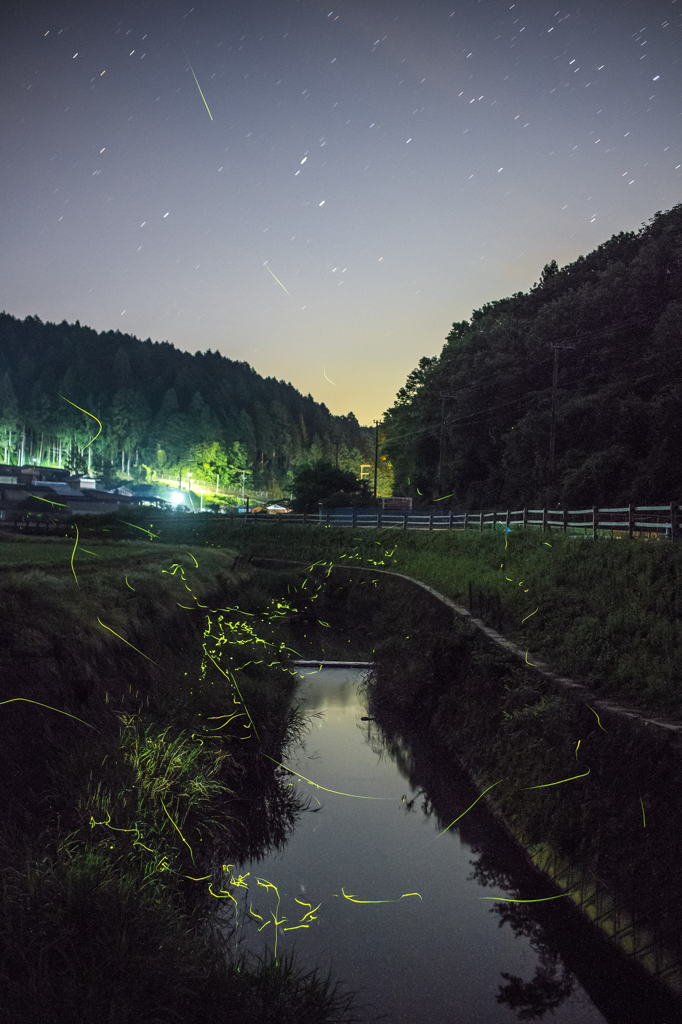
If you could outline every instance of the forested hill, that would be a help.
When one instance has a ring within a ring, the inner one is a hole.
[[[101,334],[80,325],[44,323],[31,315],[22,321],[2,312],[0,316],[0,461],[16,463],[23,449],[24,461],[52,462],[61,448],[64,463],[76,471],[87,469],[87,455],[92,471],[111,479],[117,468],[141,479],[183,464],[192,466],[195,480],[204,475],[215,483],[218,472],[223,485],[240,481],[244,468],[250,473],[248,485],[277,493],[297,466],[325,457],[359,474],[360,465],[374,460],[374,431],[360,426],[353,414],[333,416],[325,406],[298,392],[291,384],[260,376],[245,362],[236,362],[210,351],[193,355],[179,350],[166,342],[143,341],[115,330]],[[76,409],[70,402],[93,414],[102,422],[102,435],[83,456],[81,450],[98,430],[94,420]]]
[[[382,448],[393,464],[396,493],[408,493],[428,499],[453,494],[441,504],[471,509],[562,504],[568,508],[626,503],[655,504],[682,499],[682,204],[657,215],[637,232],[619,233],[591,253],[560,269],[553,260],[529,292],[494,301],[473,312],[470,322],[454,323],[440,357],[422,358],[386,416],[386,440]]]

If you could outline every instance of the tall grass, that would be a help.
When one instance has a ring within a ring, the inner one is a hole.
[[[470,583],[480,593],[496,599],[488,603],[499,609],[494,625],[517,644],[548,661],[557,670],[609,696],[619,698],[652,714],[682,715],[682,695],[678,681],[682,667],[682,545],[623,539],[588,540],[561,533],[535,530],[506,532],[361,530],[267,523],[256,526],[240,524],[221,526],[221,541],[251,556],[330,562],[337,568],[361,567],[401,573],[423,581],[465,607],[468,603]]]
[[[82,566],[77,585],[69,565],[25,564],[22,572],[5,569],[8,647],[14,674],[4,678],[2,744],[6,782],[4,826],[0,838],[2,889],[0,896],[0,1016],[13,1022],[110,1021],[302,1021],[319,1022],[352,1020],[353,997],[316,972],[301,971],[288,954],[277,963],[250,958],[237,961],[205,927],[209,883],[220,861],[254,856],[283,843],[302,809],[282,773],[262,752],[283,761],[287,746],[306,728],[302,712],[292,699],[296,684],[266,613],[274,600],[267,587],[229,568],[233,559],[219,551],[181,551],[156,545],[129,565]],[[96,628],[98,616],[121,636]]]

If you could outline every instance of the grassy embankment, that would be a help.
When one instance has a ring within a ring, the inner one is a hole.
[[[379,668],[370,688],[372,711],[378,718],[399,711],[445,751],[464,760],[482,790],[494,785],[486,798],[527,847],[548,843],[557,853],[603,881],[632,915],[650,925],[661,945],[678,946],[677,926],[682,908],[680,853],[682,817],[673,795],[682,784],[677,738],[611,712],[597,716],[587,703],[540,677],[520,660],[493,646],[475,627],[423,592],[385,576],[354,572],[354,565],[394,570],[424,581],[465,605],[471,584],[485,595],[502,632],[596,692],[634,704],[649,713],[680,715],[680,699],[676,677],[679,654],[677,577],[682,551],[674,546],[636,541],[581,541],[551,534],[527,533],[495,534],[430,534],[322,529],[270,523],[251,528],[218,525],[222,537],[249,553],[276,558],[324,560],[313,572],[326,580],[329,563],[349,569],[331,573],[319,610],[328,621],[372,622]]]
[[[682,821],[671,795],[682,782],[677,750],[665,735],[615,715],[601,714],[601,722],[587,705],[548,683],[517,659],[494,647],[471,625],[431,597],[394,578],[354,570],[355,566],[393,570],[423,580],[464,605],[471,583],[486,595],[502,632],[596,691],[630,701],[652,713],[676,713],[680,705],[675,683],[678,548],[636,541],[582,541],[530,532],[505,534],[437,534],[319,529],[271,522],[253,527],[212,517],[178,517],[154,528],[164,540],[194,541],[197,554],[221,545],[253,555],[326,562],[314,569],[308,592],[321,584],[318,605],[293,615],[298,654],[331,657],[352,638],[358,657],[366,657],[374,639],[380,668],[370,689],[373,711],[378,717],[400,709],[451,756],[463,757],[482,790],[496,784],[486,797],[527,845],[544,842],[604,880],[636,915],[651,909],[661,941],[672,941],[682,907],[679,847]],[[329,573],[329,562],[343,570]]]
[[[419,579],[464,606],[468,604],[470,582],[482,618],[516,643],[550,663],[552,667],[605,696],[621,699],[651,714],[667,714],[682,717],[682,689],[678,684],[682,669],[682,546],[638,540],[585,540],[550,532],[514,530],[510,533],[383,531],[289,526],[271,523],[250,527],[217,523],[212,529],[227,542],[245,552],[276,558],[332,560],[336,567],[355,564],[394,571]]]
[[[281,770],[261,754],[283,761],[287,745],[304,729],[303,717],[291,700],[295,682],[285,665],[287,599],[276,600],[287,580],[239,569],[233,553],[214,547],[82,541],[71,562],[73,541],[23,541],[4,536],[0,542],[0,584],[3,596],[0,744],[2,751],[2,883],[0,917],[0,1011],[14,1022],[150,1021],[350,1021],[352,1001],[327,978],[301,971],[290,956],[256,961],[227,950],[227,940],[205,926],[215,895],[229,898],[231,876],[220,865],[281,843],[301,810]]]

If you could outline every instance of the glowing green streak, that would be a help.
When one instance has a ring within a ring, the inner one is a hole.
[[[190,63],[190,69],[192,72],[193,76],[205,105],[208,113],[211,120],[213,120],[210,110],[206,101],[195,74]]]
[[[443,834],[465,815],[468,811],[472,809],[479,800],[491,789],[505,780],[499,780],[490,786],[482,793],[479,796],[472,804],[472,805],[463,812],[445,829],[436,838]]]
[[[321,907],[321,903],[313,909],[310,904],[304,903],[295,898],[296,902],[302,905],[307,906],[310,908],[306,914],[300,919],[303,923],[307,917],[311,917],[311,920],[316,920],[311,916]]]
[[[79,533],[77,523],[76,526],[76,541],[72,552],[71,559],[71,566],[74,577],[77,585],[79,585],[73,564],[73,560],[78,543]]]
[[[78,721],[79,721],[91,728],[95,729],[95,731],[99,731],[93,726],[81,719],[68,713],[37,701],[26,698],[13,698],[4,701],[0,701],[0,705],[1,705],[17,701],[23,701],[39,705],[71,717]]]
[[[229,898],[236,902],[233,897],[231,893],[226,893],[222,895],[215,894],[212,890],[211,885],[213,883],[209,883],[208,889],[211,895],[217,898]]]
[[[312,785],[321,790],[336,794],[360,799],[379,800],[392,800],[395,798],[389,797],[375,797],[353,794],[332,790],[315,783],[311,780],[299,774],[289,767],[274,759],[261,751],[265,757],[284,768],[289,772],[293,774]]]
[[[558,896],[543,898],[529,900],[511,899],[500,897],[480,897],[480,899],[491,900],[495,900],[501,902],[513,902],[522,903],[541,902],[560,898],[571,895],[568,893],[563,893]]]
[[[646,827],[645,814],[644,807],[642,799],[640,794],[640,803],[642,808],[643,822],[643,827]]]
[[[286,921],[288,919],[284,918],[278,921],[277,916],[279,909],[281,898],[277,887],[272,883],[264,879],[257,877],[256,880],[258,885],[260,885],[267,889],[269,888],[273,888],[277,895],[277,907],[275,912],[271,912],[273,920],[275,924],[275,947],[274,951],[275,961],[277,963],[278,926]]]
[[[599,716],[590,705],[586,705],[595,715],[597,718],[598,724],[602,731],[606,731],[602,725],[601,727],[601,724]]]
[[[421,895],[418,893],[403,894],[398,900],[360,900],[346,894],[344,889],[342,886],[342,893],[345,898],[352,902],[363,904],[371,904],[388,903],[399,902],[399,900],[408,896],[417,896],[422,899]]]
[[[274,274],[266,264],[266,267],[276,281],[285,291],[287,295],[290,295],[285,287]],[[332,382],[330,381],[330,383],[334,383]]]
[[[539,609],[539,605],[535,610],[535,611],[531,613],[523,619],[521,624],[525,623],[525,621],[534,615]]]
[[[328,377],[326,374],[325,368],[323,366],[323,373],[328,382],[333,384],[334,386],[336,382],[332,382]]]
[[[37,500],[45,501],[47,503],[61,507],[68,507],[62,503],[58,503],[45,498],[43,498],[37,495],[30,495]]]
[[[191,858],[193,863],[194,863],[193,853],[191,848],[185,839],[182,833],[177,825],[170,815],[165,806],[162,798],[161,800],[162,806],[169,819],[178,832],[182,840],[190,851]]]
[[[134,650],[152,663],[157,665],[152,659],[145,655],[138,649],[109,627],[104,624],[98,617],[97,620],[101,626],[111,632]]]
[[[440,498],[436,499],[432,499],[435,501],[433,502],[438,501],[445,500],[448,498],[453,496],[453,494],[449,494],[451,495],[444,496]]]
[[[584,777],[591,773],[589,768],[588,771],[579,775],[555,782],[547,784],[542,784],[530,787],[525,787],[525,789],[545,788],[556,785],[579,778]]]
[[[98,418],[92,414],[78,406],[74,403],[69,400],[64,398],[63,396],[59,396],[69,404],[70,404],[84,413],[94,419],[98,422],[100,428],[97,435],[91,439],[91,441],[81,450],[83,451],[91,444],[93,443],[102,431],[102,425]]]
[[[119,522],[123,523],[137,529],[141,530],[143,532],[147,532],[151,536],[157,537],[160,535],[154,534],[148,530],[135,525],[126,521],[119,520]]]
[[[246,714],[257,738],[259,739],[257,731],[247,707],[239,690],[238,686],[234,677],[230,680],[227,675],[210,654],[208,656],[221,673],[235,686]]]

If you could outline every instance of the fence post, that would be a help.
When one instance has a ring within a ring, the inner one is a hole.
[[[543,532],[546,532],[547,528],[547,509],[546,505],[543,509],[542,524],[542,528]]]
[[[675,542],[676,533],[677,525],[677,518],[678,507],[676,503],[671,503],[670,509],[671,529],[671,542]]]
[[[468,515],[469,515],[468,511],[465,511],[464,516],[464,530],[466,531],[468,524]]]
[[[352,512],[352,525],[353,529],[355,529],[356,523],[356,509],[357,508],[353,507]]]
[[[507,509],[506,514],[506,529],[509,530],[510,528],[510,511],[511,510]]]
[[[565,534],[567,531],[567,516],[568,514],[566,509],[564,509],[563,512],[563,533]]]
[[[484,514],[482,509],[479,515],[480,516],[479,527],[479,532],[483,533],[483,516]]]
[[[523,512],[522,527],[524,531],[525,531],[527,524],[527,515],[528,509],[524,505]]]
[[[449,512],[449,517],[448,530],[452,531],[452,522],[453,514],[451,509]]]
[[[433,510],[430,511],[429,526],[429,530],[432,531],[433,529]]]
[[[629,539],[633,539],[635,505],[634,507],[631,502],[628,507],[628,533]]]
[[[597,539],[598,510],[597,507],[593,507],[592,512],[593,510],[593,540]]]
[[[404,513],[404,517],[403,530],[407,531],[408,517],[408,513],[406,510]]]
[[[327,511],[326,516],[326,526],[329,527],[330,523],[330,511]]]
[[[381,511],[377,511],[377,528],[381,528],[382,523],[381,516]]]

